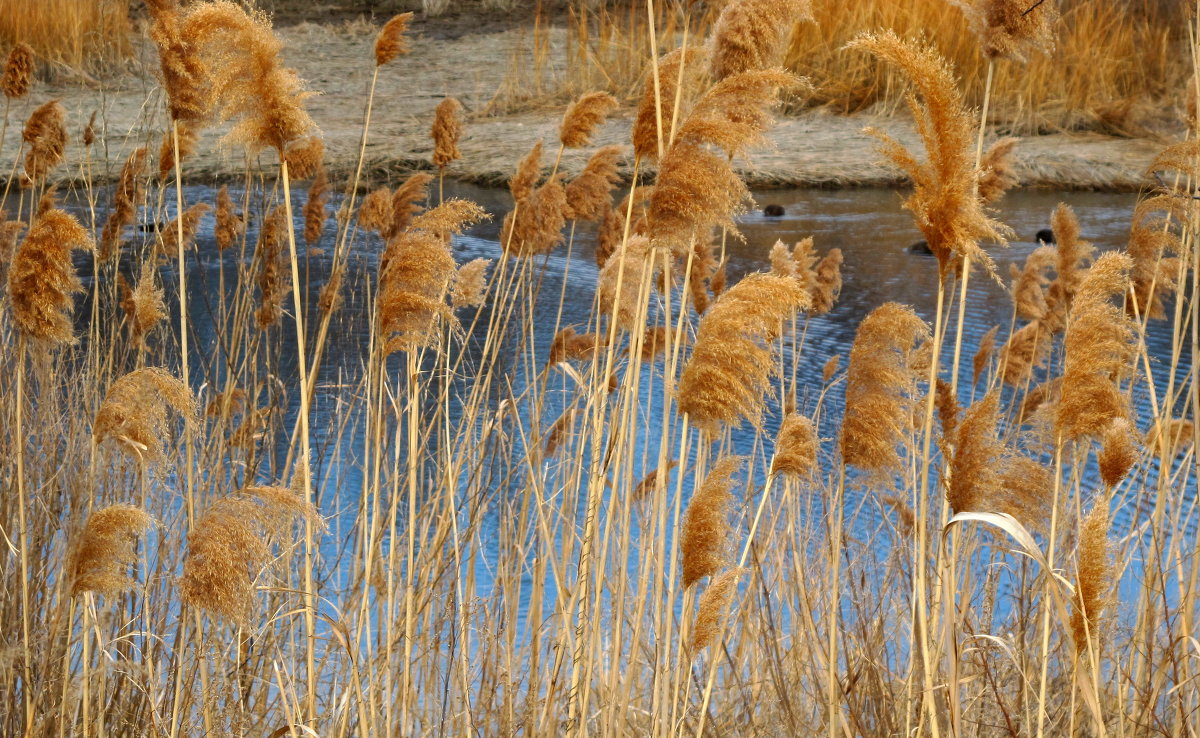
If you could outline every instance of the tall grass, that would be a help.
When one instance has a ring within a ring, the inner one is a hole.
[[[826,320],[842,288],[841,251],[808,241],[771,248],[770,271],[727,283],[726,246],[749,195],[732,161],[765,140],[782,93],[801,85],[770,52],[777,27],[717,23],[722,63],[660,47],[641,98],[635,169],[656,173],[636,190],[617,188],[611,148],[569,183],[536,141],[515,170],[495,264],[459,259],[460,233],[488,215],[467,201],[432,195],[428,173],[358,198],[360,169],[347,182],[329,182],[301,84],[284,65],[264,18],[217,0],[186,9],[158,2],[155,30],[170,106],[168,166],[147,167],[144,152],[131,155],[109,213],[98,197],[57,205],[54,182],[91,169],[88,150],[61,147],[56,106],[39,108],[14,159],[0,291],[0,525],[6,540],[0,612],[11,625],[0,638],[0,732],[6,735],[1114,735],[1187,735],[1200,707],[1195,654],[1197,599],[1195,460],[1200,336],[1196,196],[1200,149],[1194,136],[1165,147],[1135,208],[1129,249],[1096,255],[1068,207],[1054,214],[1058,245],[1035,252],[1013,286],[1012,320],[977,346],[959,346],[954,304],[979,307],[963,270],[989,271],[980,243],[1003,237],[983,200],[972,93],[933,50],[886,32],[860,38],[847,53],[893,66],[924,127],[924,152],[908,152],[879,132],[888,155],[907,164],[917,186],[908,202],[936,254],[937,311],[931,323],[900,303],[878,305],[858,327],[846,368],[831,360],[820,378],[802,375],[810,326]],[[189,183],[185,125],[218,125],[203,113],[219,106],[233,119],[231,142],[262,151],[214,200]],[[551,259],[574,271],[587,221],[600,221],[605,247],[594,298],[547,286]],[[586,148],[613,101],[587,94],[564,115],[558,149]],[[404,15],[386,26],[366,67],[405,63]],[[376,76],[364,91],[360,158],[390,98]],[[457,122],[438,126],[438,166],[456,155]],[[1169,326],[1170,346],[1148,346],[1150,320]]]
[[[39,58],[74,69],[96,71],[106,65],[131,55],[129,0],[3,0],[0,4],[0,47],[6,48],[21,41],[31,46]]]

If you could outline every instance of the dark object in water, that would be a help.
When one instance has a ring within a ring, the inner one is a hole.
[[[933,254],[926,240],[921,240],[909,246],[906,250],[911,253],[929,255]]]
[[[137,224],[137,231],[144,233],[157,233],[161,231],[165,228],[164,224],[152,221],[148,222]]]
[[[1045,228],[1038,231],[1036,235],[1036,239],[1040,244],[1052,245],[1056,244],[1056,239],[1052,230],[1048,228]]]
[[[763,210],[764,215],[768,217],[782,217],[785,213],[783,206],[776,204],[770,204],[765,206]]]

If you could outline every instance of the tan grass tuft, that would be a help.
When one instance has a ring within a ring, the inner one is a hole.
[[[165,461],[165,441],[169,437],[168,409],[174,410],[189,424],[196,423],[198,410],[195,399],[188,388],[178,379],[162,368],[143,368],[122,376],[111,385],[95,417],[93,424],[93,437],[97,445],[110,440],[131,457],[147,464]]]
[[[480,306],[484,304],[487,290],[487,271],[493,261],[485,258],[477,258],[459,267],[453,283],[451,295],[451,305],[455,308]]]
[[[714,79],[720,80],[739,73],[780,66],[794,25],[798,23],[812,20],[811,0],[733,0],[724,6],[713,29],[710,70]]]
[[[860,323],[850,354],[846,386],[845,415],[841,430],[841,449],[844,463],[880,477],[901,471],[903,463],[899,448],[908,446],[913,409],[917,395],[917,380],[910,362],[915,345],[929,339],[929,328],[909,307],[889,302],[875,309]]]
[[[1138,451],[1134,439],[1134,428],[1127,418],[1118,418],[1113,420],[1103,432],[1101,439],[1101,449],[1097,457],[1100,476],[1105,485],[1110,488],[1115,487],[1126,477],[1138,458]]]
[[[611,191],[619,181],[618,164],[623,152],[623,147],[614,145],[601,148],[590,158],[583,171],[566,186],[565,195],[571,219],[597,221],[605,217],[607,210],[611,205]]]
[[[954,4],[961,8],[969,21],[984,53],[990,59],[1007,58],[1022,62],[1026,61],[1032,52],[1050,54],[1054,49],[1056,38],[1054,27],[1059,18],[1056,0],[950,0]]]
[[[972,361],[972,385],[977,384],[990,363],[991,357],[995,349],[995,342],[1000,326],[997,325],[988,330],[981,339],[978,347]]]
[[[215,240],[220,251],[226,250],[239,240],[245,229],[245,222],[235,211],[233,202],[229,194],[227,186],[223,185],[218,193],[216,212]]]
[[[7,99],[18,99],[27,95],[30,89],[34,70],[34,56],[33,49],[27,44],[18,42],[10,51],[4,66],[3,75],[0,79],[0,89]]]
[[[731,528],[729,518],[734,499],[730,490],[733,484],[732,476],[740,470],[744,458],[737,456],[727,456],[718,460],[693,495],[683,516],[680,538],[680,548],[682,555],[682,584],[688,588],[706,576],[712,577],[729,563]]]
[[[385,24],[377,35],[374,47],[374,53],[377,66],[382,66],[392,61],[399,56],[409,53],[409,46],[406,34],[409,24],[414,16],[413,12],[406,12],[394,16]]]
[[[8,291],[11,314],[17,331],[30,341],[47,346],[76,343],[71,315],[74,294],[84,290],[74,270],[70,254],[76,249],[92,251],[94,246],[88,233],[74,217],[60,210],[51,210],[36,219],[15,253],[8,272]]]
[[[24,163],[24,184],[29,184],[43,181],[62,162],[68,138],[65,121],[67,112],[57,100],[51,100],[35,109],[27,120],[22,133],[22,139],[28,146]]]
[[[618,106],[617,100],[606,92],[590,92],[582,96],[570,105],[564,114],[560,124],[559,135],[561,144],[566,148],[581,148],[589,145],[596,129]]]
[[[434,152],[432,156],[432,163],[439,169],[444,169],[452,162],[462,158],[462,154],[459,148],[459,143],[462,133],[462,105],[458,100],[452,97],[447,97],[440,102],[435,111],[435,117],[431,131],[431,135],[434,142]]]
[[[1094,645],[1100,641],[1098,630],[1103,612],[1110,602],[1113,592],[1113,571],[1108,533],[1110,524],[1108,504],[1104,498],[1095,500],[1092,510],[1080,521],[1079,540],[1077,555],[1077,578],[1071,618],[1071,635],[1078,654],[1084,652],[1090,643]]]
[[[304,223],[304,241],[310,246],[319,242],[322,236],[327,218],[328,179],[323,166],[308,189],[306,201],[303,209]]]
[[[812,419],[794,412],[785,417],[776,440],[774,456],[771,468],[771,474],[783,473],[802,479],[810,478],[816,471],[819,442]]]
[[[164,291],[157,283],[154,266],[148,259],[142,263],[139,277],[135,286],[130,292],[127,300],[123,305],[131,339],[142,351],[147,349],[146,337],[167,315],[164,299]]]
[[[631,135],[636,158],[654,160],[659,159],[659,123],[661,118],[663,147],[670,143],[670,132],[676,128],[673,124],[677,95],[685,103],[691,99],[699,74],[704,50],[693,47],[686,50],[677,49],[661,57],[658,62],[659,80],[657,97],[653,75],[647,75],[635,117]],[[679,85],[681,69],[683,73],[682,90]]]
[[[770,380],[778,371],[773,349],[774,342],[782,335],[786,323],[796,311],[805,309],[809,303],[808,297],[795,280],[761,273],[747,276],[718,298],[700,322],[693,352],[681,375],[677,403],[679,412],[687,414],[697,427],[715,432],[722,424],[731,425],[747,419],[757,426],[764,406],[764,396],[771,391]]]
[[[137,583],[128,570],[137,563],[136,539],[153,525],[153,519],[145,511],[131,505],[119,504],[102,508],[90,514],[79,537],[73,544],[68,564],[72,597],[85,592],[97,592],[110,598],[134,588]]]
[[[716,642],[721,635],[723,621],[732,604],[734,597],[737,593],[738,578],[748,570],[735,568],[728,570],[713,578],[699,598],[696,615],[692,625],[690,648],[693,659],[705,648]]]
[[[255,248],[254,258],[259,268],[257,279],[260,295],[259,307],[256,313],[256,322],[261,331],[281,322],[284,303],[292,287],[286,247],[286,215],[282,206],[277,205],[263,218]]]

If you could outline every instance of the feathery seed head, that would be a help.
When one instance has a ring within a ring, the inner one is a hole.
[[[590,92],[581,97],[570,105],[562,118],[559,134],[561,144],[566,148],[581,148],[589,145],[596,128],[601,125],[610,113],[618,107],[618,102],[614,97],[606,92]]]
[[[623,147],[614,145],[601,148],[590,158],[582,173],[576,177],[566,186],[565,193],[566,200],[571,212],[571,218],[575,220],[601,220],[611,206],[611,191],[619,180],[618,164],[623,152]]]
[[[382,66],[390,62],[399,56],[409,53],[408,39],[405,34],[414,15],[411,11],[393,16],[382,28],[377,36],[374,48],[375,59],[377,66]]]
[[[168,437],[168,409],[174,410],[188,425],[196,422],[198,412],[195,399],[184,383],[162,368],[143,368],[122,376],[111,385],[96,415],[93,425],[93,437],[98,444],[111,440],[131,457],[143,463],[158,463],[166,460],[164,442]]]
[[[811,0],[733,0],[724,6],[713,29],[710,71],[714,79],[721,80],[738,73],[780,66],[793,27],[797,22],[812,21]]]
[[[794,412],[785,417],[776,440],[774,457],[771,469],[772,474],[784,473],[802,479],[807,479],[816,472],[817,456],[819,444],[812,419]]]
[[[696,615],[692,627],[690,648],[693,659],[705,648],[713,644],[721,634],[722,620],[729,609],[737,592],[737,582],[741,575],[746,573],[747,569],[733,568],[714,577],[699,598]]]
[[[136,586],[136,581],[128,571],[137,562],[136,539],[153,525],[153,519],[145,511],[131,505],[117,504],[96,510],[88,518],[77,540],[73,543],[68,566],[71,584],[71,595],[76,596],[84,592],[97,592],[108,597],[114,597]]]
[[[23,97],[29,92],[34,68],[34,56],[32,48],[27,44],[19,42],[10,51],[5,64],[2,77],[0,77],[0,89],[7,99],[15,99]]]
[[[76,249],[90,251],[95,248],[90,236],[74,217],[60,210],[51,210],[38,216],[17,249],[8,270],[8,294],[11,301],[11,312],[17,331],[27,339],[47,347],[75,343],[71,314],[74,294],[84,290],[74,270],[70,254]]]
[[[682,557],[682,581],[684,588],[689,587],[705,576],[715,576],[719,570],[729,563],[729,539],[731,528],[728,519],[734,499],[730,491],[733,484],[733,475],[739,471],[744,458],[736,456],[727,456],[718,460],[693,495],[683,516],[680,541]]]
[[[1098,465],[1102,481],[1110,489],[1120,483],[1128,474],[1138,457],[1138,451],[1134,441],[1133,426],[1127,418],[1116,418],[1103,430],[1101,449],[1098,455]]]
[[[445,169],[451,162],[462,158],[462,154],[459,148],[459,143],[462,133],[462,105],[458,100],[452,97],[447,97],[440,102],[435,111],[435,119],[430,132],[434,142],[433,165],[440,169]]]
[[[22,140],[29,146],[25,156],[23,184],[28,185],[42,181],[62,162],[68,138],[65,121],[65,108],[56,100],[51,100],[35,109],[27,120],[22,133]]]
[[[219,250],[224,251],[238,241],[245,229],[245,221],[237,215],[227,186],[223,185],[218,192],[216,214],[215,239]]]

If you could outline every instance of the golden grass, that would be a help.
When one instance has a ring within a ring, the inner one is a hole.
[[[128,57],[132,52],[128,0],[0,0],[0,47],[5,49],[18,42],[29,43],[39,61],[49,61],[75,69],[100,71],[105,64]]]

